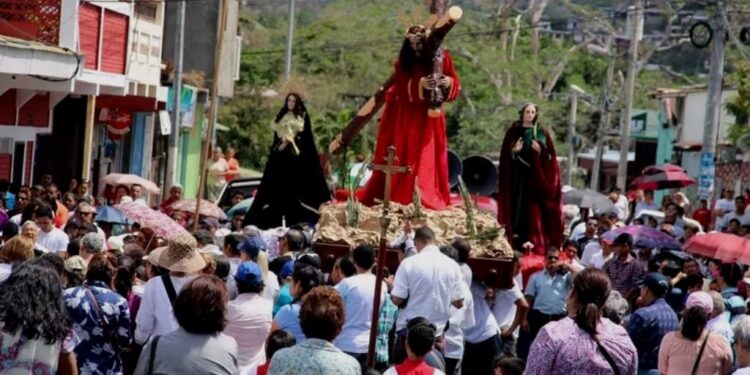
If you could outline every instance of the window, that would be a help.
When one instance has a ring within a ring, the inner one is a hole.
[[[138,17],[148,19],[154,21],[156,20],[157,12],[157,4],[140,2],[135,3],[135,12]]]

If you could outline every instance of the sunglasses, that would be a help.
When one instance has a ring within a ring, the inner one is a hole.
[[[553,256],[549,256],[548,255],[547,260],[552,261],[559,260],[559,257]]]

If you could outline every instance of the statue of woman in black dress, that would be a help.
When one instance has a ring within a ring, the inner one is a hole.
[[[260,185],[254,200],[243,222],[243,226],[254,225],[262,229],[272,228],[282,226],[282,220],[289,224],[304,223],[315,224],[320,216],[317,212],[321,204],[331,200],[331,194],[326,182],[312,132],[310,117],[300,96],[294,93],[290,93],[272,125],[275,133],[269,156]]]

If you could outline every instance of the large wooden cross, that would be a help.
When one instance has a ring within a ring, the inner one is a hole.
[[[375,291],[372,314],[368,351],[367,363],[369,367],[374,367],[375,361],[375,350],[380,310],[383,274],[383,268],[385,263],[386,245],[387,240],[386,237],[387,231],[390,224],[389,211],[391,188],[391,180],[392,174],[399,173],[411,173],[410,166],[394,166],[394,161],[396,149],[392,144],[388,149],[387,159],[385,165],[372,165],[373,170],[385,173],[385,179],[383,199],[383,208],[382,215],[380,219],[381,233],[377,258],[377,265]]]

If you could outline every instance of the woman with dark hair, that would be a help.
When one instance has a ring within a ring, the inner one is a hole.
[[[696,374],[705,375],[722,375],[731,373],[733,365],[733,354],[730,346],[724,337],[718,334],[709,332],[707,325],[714,308],[713,299],[708,293],[700,291],[692,293],[688,296],[682,316],[681,326],[679,331],[667,333],[662,340],[659,350],[659,370],[661,374],[670,375]]]
[[[509,241],[514,248],[523,248],[523,244],[529,242],[533,244],[535,251],[543,253],[550,246],[560,247],[563,237],[562,204],[561,181],[554,143],[554,138],[550,132],[539,124],[539,111],[536,105],[530,103],[523,106],[519,112],[519,119],[508,128],[501,148],[499,174],[498,220],[505,228]]]
[[[50,267],[32,261],[19,264],[4,283],[0,289],[0,373],[29,373],[30,368],[39,373],[71,374],[76,373],[76,359],[72,352],[75,345],[74,337],[71,332],[71,323],[65,308],[59,276]]]
[[[609,279],[605,273],[598,269],[585,269],[575,276],[567,301],[568,317],[558,321],[549,323],[542,328],[532,344],[528,358],[533,359],[529,361],[525,374],[554,375],[586,374],[591,375],[636,375],[638,362],[636,349],[624,328],[602,317],[604,307],[612,288]]]
[[[342,330],[345,319],[344,303],[342,297],[334,289],[326,287],[316,287],[302,297],[301,308],[299,314],[299,320],[302,330],[307,338],[304,342],[297,341],[296,346],[279,350],[274,355],[271,361],[269,374],[323,374],[356,375],[361,374],[361,368],[357,360],[340,350],[332,343]]]
[[[143,349],[135,374],[166,374],[197,375],[208,374],[217,375],[238,373],[238,348],[234,339],[222,333],[226,325],[226,307],[228,300],[228,294],[225,283],[214,275],[202,275],[188,282],[181,290],[174,303],[174,315],[181,328],[162,336],[153,336]]]
[[[291,93],[285,98],[285,103],[278,113],[273,123],[274,137],[260,186],[250,209],[245,216],[242,226],[254,225],[262,229],[273,228],[281,225],[284,218],[287,223],[316,223],[319,216],[316,210],[324,203],[330,201],[331,195],[325,179],[312,131],[310,117],[299,94]]]
[[[132,339],[132,331],[130,313],[126,299],[110,289],[116,270],[103,254],[94,254],[88,263],[84,284],[78,287],[67,289],[64,294],[67,310],[73,322],[74,330],[81,339],[75,350],[79,368],[82,373],[123,373],[123,365],[121,359],[122,351],[128,347]]]
[[[292,280],[290,293],[294,299],[292,303],[281,307],[278,312],[274,317],[273,323],[271,328],[271,332],[281,329],[287,330],[294,335],[298,344],[305,340],[305,335],[301,327],[299,318],[303,297],[314,288],[321,285],[322,274],[319,270],[312,266],[306,264],[296,263],[292,275]]]

